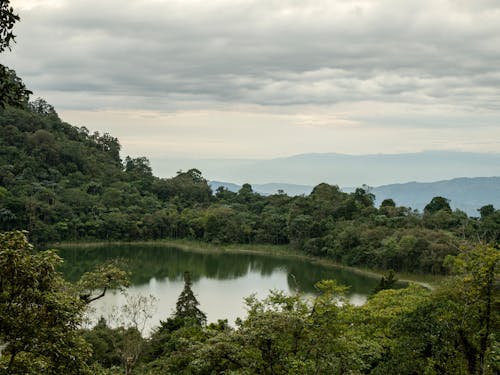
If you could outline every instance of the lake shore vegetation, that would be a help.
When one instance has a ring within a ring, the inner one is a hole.
[[[208,325],[202,308],[193,294],[189,275],[185,274],[185,287],[178,299],[176,312],[166,317],[148,338],[140,330],[140,322],[149,314],[147,301],[127,304],[127,314],[132,317],[125,325],[111,328],[103,318],[91,329],[81,329],[85,309],[109,287],[128,284],[126,274],[111,265],[86,274],[73,284],[65,281],[56,266],[62,260],[51,250],[35,252],[23,232],[5,232],[0,235],[0,299],[0,339],[2,346],[0,357],[0,373],[13,374],[63,373],[69,374],[317,374],[495,374],[499,371],[497,330],[499,319],[498,267],[500,256],[498,247],[482,245],[447,259],[452,275],[436,289],[430,290],[414,284],[402,289],[380,289],[362,306],[352,306],[345,297],[346,288],[331,280],[320,281],[316,286],[320,292],[314,299],[303,299],[298,295],[290,296],[274,290],[264,300],[251,296],[246,300],[248,315],[231,327],[225,319]]]
[[[147,157],[120,159],[120,142],[109,134],[89,133],[87,129],[75,127],[61,121],[52,107],[40,98],[25,109],[8,107],[0,111],[0,230],[28,230],[32,242],[39,245],[62,241],[115,241],[186,240],[226,246],[279,246],[308,255],[323,257],[348,266],[413,273],[446,274],[445,257],[459,254],[461,248],[471,247],[478,243],[494,243],[500,239],[500,211],[489,205],[478,208],[478,217],[470,217],[458,210],[452,211],[446,198],[436,196],[421,213],[387,199],[377,208],[374,204],[374,197],[366,186],[358,188],[353,193],[345,193],[336,185],[318,184],[309,196],[289,196],[281,192],[266,197],[254,192],[250,184],[244,184],[237,193],[222,188],[212,192],[208,182],[197,169],[182,171],[172,178],[159,178],[154,176]]]

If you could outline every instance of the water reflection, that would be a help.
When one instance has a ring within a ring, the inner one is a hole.
[[[152,245],[132,245],[62,248],[59,253],[64,259],[62,271],[68,280],[75,281],[85,272],[108,260],[119,258],[123,260],[131,274],[132,285],[127,292],[132,295],[137,294],[154,295],[158,300],[158,309],[150,324],[156,325],[160,319],[164,319],[170,315],[175,307],[176,300],[183,287],[183,272],[187,270],[192,274],[193,290],[201,303],[201,308],[207,315],[209,323],[225,317],[232,323],[239,316],[245,316],[243,299],[253,293],[263,299],[271,289],[278,289],[290,293],[300,292],[312,296],[317,292],[314,287],[315,282],[324,279],[335,279],[340,284],[350,286],[349,297],[352,303],[362,304],[378,282],[378,280],[343,269],[316,264],[301,259],[268,256],[256,254],[219,252],[221,253],[186,251],[180,249],[150,244]],[[97,314],[110,315],[112,305],[119,305],[125,303],[125,298],[118,293],[109,293],[106,297],[95,304]]]

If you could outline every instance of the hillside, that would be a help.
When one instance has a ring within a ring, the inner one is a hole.
[[[120,158],[120,145],[117,139],[108,134],[91,133],[85,128],[75,127],[61,121],[54,109],[42,100],[31,104],[28,110],[9,108],[0,111],[0,226],[2,230],[22,229],[30,232],[31,240],[37,243],[74,239],[115,239],[128,240],[152,237],[147,220],[154,220],[149,216],[165,207],[164,199],[171,195],[177,195],[178,205],[182,207],[199,202],[209,202],[212,192],[201,177],[195,182],[189,174],[180,174],[174,178],[161,180],[153,176],[147,158],[126,158],[123,162]],[[190,192],[185,194],[179,191],[179,185]]]
[[[389,198],[376,207],[374,195],[362,187],[346,194],[338,186],[325,183],[317,184],[308,195],[291,196],[280,194],[260,195],[250,184],[243,184],[235,193],[223,187],[213,192],[200,170],[191,168],[170,178],[159,178],[153,175],[149,161],[146,157],[120,159],[120,141],[108,134],[89,133],[87,129],[74,127],[60,120],[54,109],[40,99],[24,110],[10,108],[0,111],[0,230],[28,230],[32,241],[39,244],[57,241],[79,241],[114,240],[127,241],[178,238],[222,244],[259,244],[286,245],[311,255],[326,257],[348,265],[412,272],[446,273],[445,259],[462,246],[471,246],[478,238],[486,242],[500,240],[500,211],[488,205],[482,208],[480,219],[472,219],[463,213],[452,211],[446,200],[430,198],[424,213],[418,213]],[[284,185],[255,186],[271,194]]]

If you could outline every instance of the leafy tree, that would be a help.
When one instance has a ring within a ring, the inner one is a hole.
[[[58,119],[58,115],[53,106],[48,103],[47,102],[47,101],[41,98],[38,98],[32,102],[28,102],[28,110],[34,113],[44,116],[54,116]]]
[[[289,296],[277,291],[272,291],[266,299],[260,301],[253,296],[247,298],[248,317],[237,322],[238,328],[233,330],[222,327],[215,332],[207,331],[208,339],[192,347],[187,359],[172,372],[202,374],[219,373],[266,374],[342,374],[350,370],[354,372],[360,369],[352,358],[349,344],[342,337],[347,325],[341,315],[341,310],[348,305],[343,295],[345,288],[339,287],[332,281],[324,281],[317,285],[322,294],[309,303],[299,295]],[[170,357],[176,356],[175,351]]]
[[[443,197],[439,196],[433,198],[432,199],[424,208],[424,212],[428,214],[434,214],[442,210],[449,212],[451,212],[451,208],[449,204],[450,202],[449,200]]]
[[[346,311],[346,318],[350,323],[350,329],[346,338],[354,343],[358,341],[359,349],[358,356],[366,373],[375,373],[389,361],[393,358],[394,354],[392,353],[394,341],[398,336],[393,329],[394,324],[400,317],[413,311],[431,295],[430,291],[416,284],[410,284],[407,288],[383,290],[373,296],[362,306]],[[398,373],[402,367],[395,361],[387,372]],[[384,370],[378,373],[384,374]]]
[[[18,232],[0,233],[0,341],[7,345],[0,355],[0,373],[13,374],[62,373],[71,374],[80,374],[91,373],[85,361],[90,355],[89,346],[77,332],[86,303],[76,293],[72,293],[73,288],[63,280],[62,276],[55,270],[62,260],[51,250],[34,253],[24,233]]]
[[[15,71],[0,64],[0,108],[5,108],[6,105],[23,106],[27,104],[29,96],[32,92],[27,90],[20,78],[16,75]],[[16,22],[20,20],[19,16],[15,14],[9,0],[2,0],[0,3],[0,53],[11,49],[11,42],[15,42],[15,36],[13,33],[13,28]]]
[[[479,209],[478,210],[480,214],[481,219],[485,219],[487,217],[494,214],[496,210],[492,204],[488,204],[490,205],[485,205],[483,206]]]
[[[14,23],[20,20],[19,16],[15,14],[13,9],[10,5],[10,0],[2,0],[0,4],[0,53],[7,49],[11,49],[10,43],[15,41],[15,36],[13,32]]]
[[[362,188],[356,188],[355,192],[353,193],[353,197],[356,202],[363,207],[372,207],[374,203],[375,198],[374,194],[370,193],[370,189],[367,185]]]
[[[391,327],[391,334],[394,338],[391,349],[391,354],[377,365],[375,374],[495,374],[499,371],[497,329],[499,321],[498,278],[498,265],[500,258],[500,250],[490,246],[480,246],[473,249],[464,251],[456,257],[448,259],[448,263],[452,263],[459,275],[450,279],[428,297],[415,304],[413,309],[395,317]],[[375,298],[384,293],[380,292]]]
[[[33,93],[27,89],[21,78],[19,78],[14,70],[0,64],[0,109],[5,108],[7,105],[19,107],[24,107],[28,104],[29,96]]]
[[[92,347],[92,361],[100,364],[104,368],[120,367],[122,364],[122,358],[117,348],[121,339],[118,334],[117,330],[109,327],[104,317],[101,317],[96,325],[91,329],[82,330],[82,334],[84,338]]]
[[[389,198],[390,199],[384,199],[381,204],[380,207],[396,207],[394,200]]]
[[[0,232],[0,341],[5,347],[0,355],[0,374],[38,374],[42,373],[59,374],[90,374],[95,372],[86,364],[91,354],[89,345],[83,340],[78,330],[83,318],[83,314],[88,303],[104,294],[92,298],[85,292],[91,289],[105,289],[112,285],[116,286],[124,281],[123,273],[110,266],[99,272],[85,274],[77,285],[66,282],[57,268],[63,260],[52,250],[34,252],[24,232]]]
[[[109,261],[109,262],[98,266],[96,270],[94,271],[84,273],[76,285],[78,289],[80,300],[84,301],[87,304],[103,297],[107,291],[113,289],[118,290],[122,290],[129,285],[129,274],[118,266],[117,261]]]
[[[175,177],[158,181],[153,185],[153,190],[158,197],[163,200],[171,200],[175,199],[178,204],[183,208],[193,206],[197,204],[206,204],[211,200],[212,192],[207,180],[203,178],[201,172],[198,170],[193,168],[185,172],[179,171]]]
[[[462,252],[454,260],[455,271],[461,275],[461,287],[452,286],[452,291],[460,293],[459,295],[466,304],[460,305],[472,319],[468,321],[472,338],[468,341],[471,347],[468,352],[469,369],[475,369],[478,373],[483,374],[494,368],[494,372],[500,370],[500,364],[498,357],[494,357],[498,352],[499,348],[496,336],[500,322],[500,282],[498,272],[500,261],[500,249],[498,245],[494,246],[481,245],[471,250]]]

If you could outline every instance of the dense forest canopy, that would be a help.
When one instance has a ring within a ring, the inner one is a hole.
[[[264,196],[254,192],[250,184],[244,184],[237,193],[220,188],[213,192],[199,170],[180,171],[172,178],[159,178],[154,176],[148,159],[144,157],[120,159],[120,142],[110,134],[91,133],[84,127],[76,127],[62,121],[52,106],[40,98],[22,108],[8,107],[0,111],[0,229],[5,230],[28,229],[32,241],[38,244],[62,241],[123,240],[143,240],[169,238],[184,238],[221,244],[238,243],[286,244],[312,255],[323,256],[350,265],[415,272],[446,273],[443,263],[447,255],[457,255],[459,247],[478,242],[494,242],[500,240],[500,211],[491,205],[479,207],[480,218],[471,218],[461,211],[452,211],[446,198],[435,196],[421,212],[397,206],[392,199],[385,199],[379,207],[374,206],[374,197],[367,188],[359,188],[351,193],[344,193],[336,186],[323,183],[315,187],[310,195],[290,197],[282,193]]]

